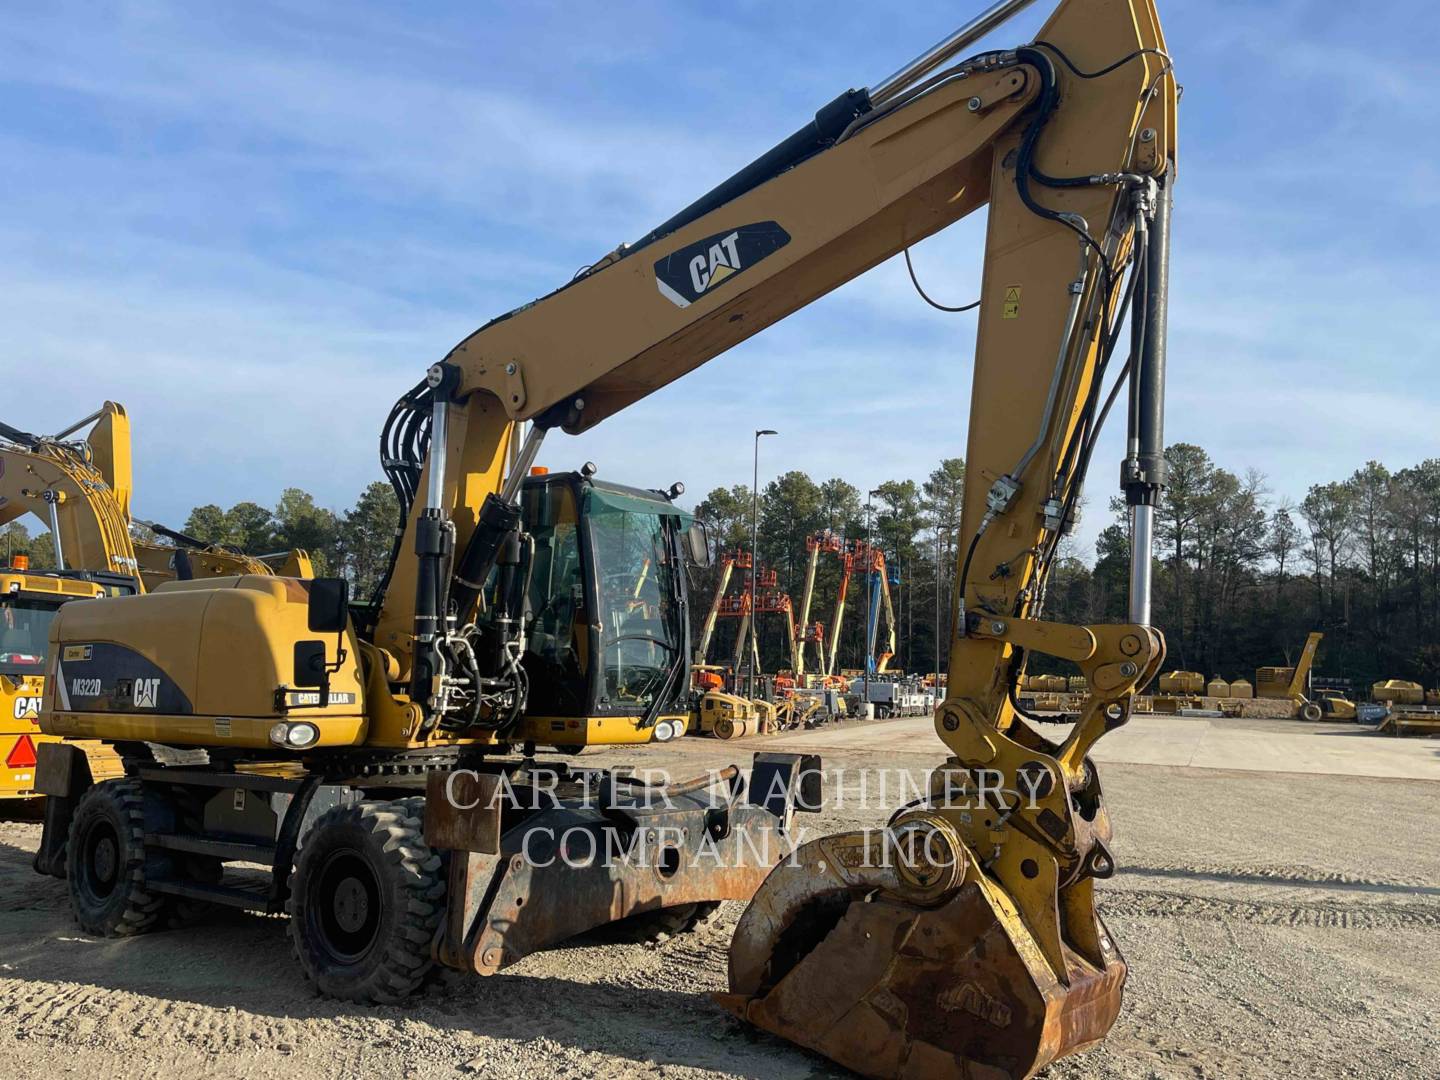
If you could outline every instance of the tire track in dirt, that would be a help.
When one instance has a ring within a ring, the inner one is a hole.
[[[1239,884],[1308,886],[1328,891],[1388,893],[1440,897],[1440,887],[1428,880],[1416,877],[1380,878],[1295,865],[1264,865],[1239,867],[1216,864],[1177,863],[1148,865],[1121,865],[1119,872],[1120,877],[1164,878]]]
[[[1135,918],[1155,917],[1235,921],[1257,925],[1305,927],[1344,930],[1402,929],[1440,930],[1440,905],[1393,903],[1358,905],[1353,902],[1230,900],[1184,892],[1120,888],[1111,888],[1104,891],[1098,903],[1102,915]]]

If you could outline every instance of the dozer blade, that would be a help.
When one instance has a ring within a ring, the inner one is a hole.
[[[1057,974],[1004,892],[969,857],[949,881],[917,883],[884,862],[877,833],[847,833],[822,838],[799,847],[795,858],[772,871],[740,921],[729,951],[730,994],[717,996],[720,1003],[741,1018],[869,1077],[984,1080],[1028,1077],[1052,1061],[1102,1040],[1119,1012],[1126,967],[1092,908],[1083,915],[1093,920],[1102,963],[1095,965],[1064,946],[1065,972]]]

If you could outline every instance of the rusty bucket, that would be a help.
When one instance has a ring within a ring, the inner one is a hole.
[[[972,860],[952,880],[917,882],[900,868],[873,865],[879,847],[874,833],[850,833],[822,838],[800,847],[795,858],[772,870],[738,925],[729,956],[730,991],[718,1001],[738,1017],[870,1077],[983,1080],[1028,1077],[1051,1062],[1102,1040],[1119,1013],[1126,966],[1093,909],[1088,881],[1077,895],[1056,897],[1066,923],[1091,919],[1087,943],[1063,943],[1063,970],[1055,971],[1012,903]]]

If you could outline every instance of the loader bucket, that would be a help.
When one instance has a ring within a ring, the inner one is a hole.
[[[1102,1040],[1119,1013],[1126,966],[1091,909],[1100,950],[1095,964],[1066,947],[1064,972],[1054,971],[1006,895],[971,862],[959,885],[917,901],[914,887],[890,868],[859,865],[875,852],[874,833],[850,833],[822,838],[800,847],[795,858],[772,871],[740,921],[730,949],[730,993],[717,999],[736,1016],[869,1077],[982,1080],[1028,1077],[1052,1061]]]

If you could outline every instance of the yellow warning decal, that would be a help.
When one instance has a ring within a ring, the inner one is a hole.
[[[1016,319],[1019,315],[1021,292],[1021,286],[1013,285],[1006,288],[1002,312],[1002,319]]]

